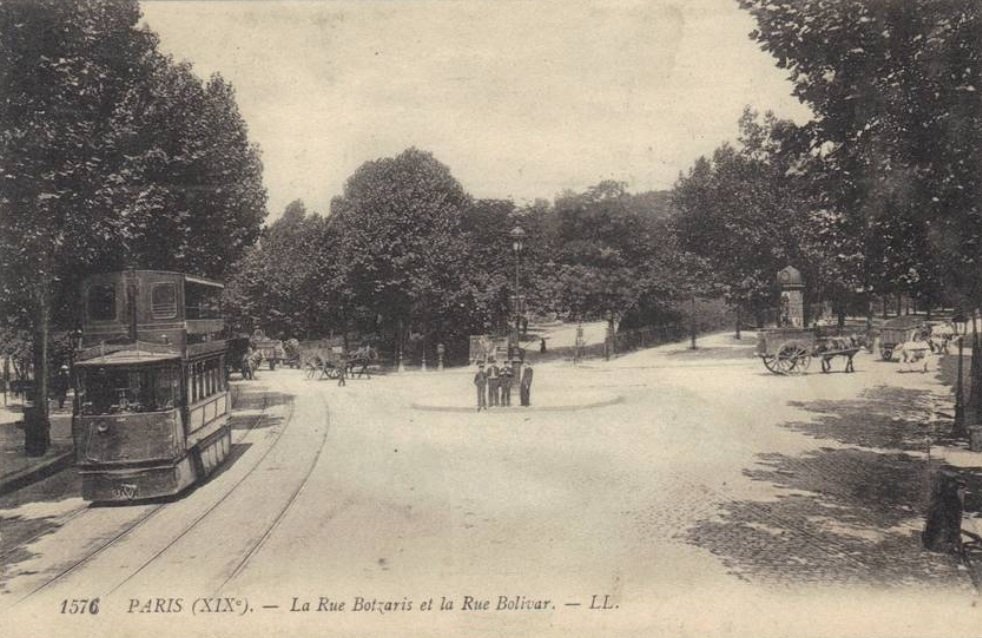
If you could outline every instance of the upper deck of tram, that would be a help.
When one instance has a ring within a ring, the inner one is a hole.
[[[187,354],[189,347],[221,340],[225,328],[221,310],[221,296],[224,286],[218,282],[177,272],[150,270],[128,270],[89,276],[82,284],[83,322],[82,349],[106,343],[139,342],[156,344],[176,353]]]

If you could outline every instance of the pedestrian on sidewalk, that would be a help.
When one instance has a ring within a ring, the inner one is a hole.
[[[474,378],[474,385],[476,386],[477,396],[477,411],[487,410],[487,384],[488,380],[484,364],[482,363],[478,365],[478,370]]]
[[[520,401],[522,406],[526,407],[530,407],[530,391],[533,378],[533,368],[529,363],[525,362],[522,367],[522,372],[520,382]]]

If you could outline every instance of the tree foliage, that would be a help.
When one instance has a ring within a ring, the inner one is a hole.
[[[741,0],[741,5],[753,14],[759,27],[752,35],[788,71],[797,96],[814,110],[815,119],[803,128],[820,160],[827,196],[842,228],[861,236],[866,284],[875,290],[897,289],[921,296],[931,296],[944,282],[949,293],[978,303],[982,296],[979,256],[980,228],[980,143],[982,139],[982,8],[973,0],[930,0],[920,3],[810,0],[791,2]]]
[[[220,277],[256,238],[266,210],[258,151],[250,144],[230,86],[217,75],[206,84],[194,77],[187,65],[179,65],[157,52],[155,35],[137,27],[140,13],[134,0],[44,0],[6,3],[0,8],[0,69],[4,98],[0,106],[0,196],[3,206],[0,222],[0,261],[4,274],[0,296],[9,309],[36,307],[40,281],[55,283],[42,297],[72,300],[79,279],[90,271],[130,267],[173,269]],[[66,307],[59,316],[71,316],[71,307]]]
[[[738,147],[725,144],[717,148],[710,159],[700,158],[677,183],[673,192],[677,214],[674,224],[681,249],[703,261],[700,269],[710,281],[718,283],[731,302],[759,308],[772,302],[774,275],[790,263],[802,270],[813,289],[823,283],[820,265],[826,256],[820,252],[814,223],[820,216],[809,196],[809,184],[799,173],[801,158],[795,143],[795,128],[792,122],[779,120],[769,113],[762,117],[748,108],[741,119]]]
[[[329,281],[336,265],[331,243],[324,238],[327,232],[325,220],[317,213],[309,214],[302,201],[296,200],[287,206],[282,216],[265,229],[259,242],[249,250],[237,266],[226,287],[225,298],[229,324],[235,331],[251,333],[255,328],[262,328],[269,336],[309,338],[318,336],[329,323],[332,305],[325,300],[336,301],[336,297],[321,288]]]
[[[45,395],[48,328],[53,318],[72,324],[79,280],[90,272],[124,267],[170,268],[219,277],[255,238],[266,209],[258,151],[247,142],[245,125],[236,108],[231,88],[218,76],[203,85],[185,65],[177,65],[157,51],[157,38],[137,25],[141,14],[136,0],[15,0],[0,4],[0,188],[0,317],[14,325],[33,329],[39,396]]]

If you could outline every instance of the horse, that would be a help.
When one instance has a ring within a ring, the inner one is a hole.
[[[813,354],[821,359],[822,373],[827,373],[831,371],[831,363],[832,359],[838,356],[843,356],[846,360],[844,371],[848,373],[854,372],[853,358],[862,346],[855,337],[830,337],[820,341]]]
[[[922,335],[915,335],[913,339],[899,344],[894,349],[895,354],[900,352],[901,362],[907,366],[908,371],[914,371],[914,367],[922,363],[922,372],[926,374],[928,367],[928,355],[931,351],[931,347],[927,340],[924,339]]]

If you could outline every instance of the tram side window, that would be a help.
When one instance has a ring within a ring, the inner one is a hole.
[[[87,310],[89,319],[95,321],[103,321],[114,320],[116,317],[116,292],[114,284],[106,285],[94,285],[89,288],[87,299]]]
[[[151,293],[151,310],[152,314],[155,319],[167,319],[177,317],[177,289],[175,283],[159,283],[152,286]]]
[[[221,372],[222,368],[218,359],[212,359],[194,364],[190,367],[190,399],[192,403],[218,393],[225,389]]]
[[[212,319],[221,318],[221,298],[222,288],[188,281],[185,284],[186,319]]]
[[[79,376],[80,391],[79,402],[80,410],[83,415],[114,414],[154,412],[173,409],[178,399],[178,375],[175,367],[137,369],[125,368],[101,368],[83,371]]]

